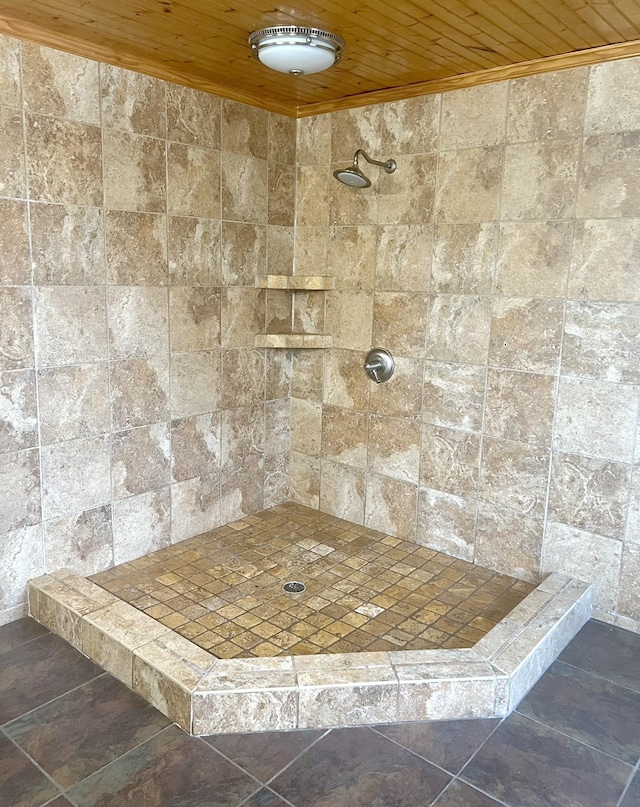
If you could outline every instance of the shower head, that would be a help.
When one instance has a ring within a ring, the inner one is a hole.
[[[358,159],[361,154],[368,163],[383,167],[386,173],[393,173],[396,169],[396,162],[392,159],[385,161],[381,161],[375,160],[369,157],[364,150],[358,149],[355,153],[352,165],[346,168],[336,170],[333,174],[335,178],[344,184],[352,187],[361,188],[370,187],[371,182],[367,176],[363,173],[358,164]]]

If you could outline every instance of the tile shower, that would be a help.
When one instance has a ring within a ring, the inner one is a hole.
[[[639,252],[640,234],[640,60],[635,59],[293,121],[280,116],[6,37],[0,40],[0,407],[0,490],[0,621],[23,615],[27,579],[65,567],[88,576],[289,500],[533,583],[556,569],[595,583],[597,616],[635,630],[640,628]],[[331,180],[331,169],[350,161],[358,146],[398,161],[396,174],[376,176],[371,189],[355,191]],[[291,326],[333,335],[333,348],[326,351],[255,350],[254,335]],[[290,294],[255,288],[255,276],[266,272],[335,275],[336,291]],[[364,354],[375,344],[392,350],[398,370],[390,383],[374,387],[361,370]]]

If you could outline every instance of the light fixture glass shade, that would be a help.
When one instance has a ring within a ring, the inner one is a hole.
[[[305,75],[320,72],[329,68],[339,59],[344,48],[344,41],[336,35],[314,28],[291,26],[278,26],[253,32],[248,38],[253,54],[264,65],[279,72],[295,75]]]

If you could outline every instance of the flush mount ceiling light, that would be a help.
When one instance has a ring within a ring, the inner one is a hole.
[[[328,69],[339,60],[345,45],[344,41],[336,35],[316,28],[292,26],[275,26],[252,32],[248,40],[254,56],[264,65],[279,72],[287,73],[296,76],[316,73]]]

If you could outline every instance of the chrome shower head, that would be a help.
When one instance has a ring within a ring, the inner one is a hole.
[[[354,165],[343,169],[339,169],[334,172],[334,177],[344,184],[352,187],[361,188],[370,187],[371,183],[368,177],[366,177],[358,166]]]
[[[393,173],[396,169],[396,162],[392,159],[385,161],[378,161],[369,157],[364,150],[358,149],[355,153],[352,165],[346,168],[337,170],[333,172],[334,177],[344,184],[352,187],[361,188],[370,187],[371,183],[369,179],[360,169],[358,163],[359,156],[362,155],[367,162],[383,167],[386,173]]]

